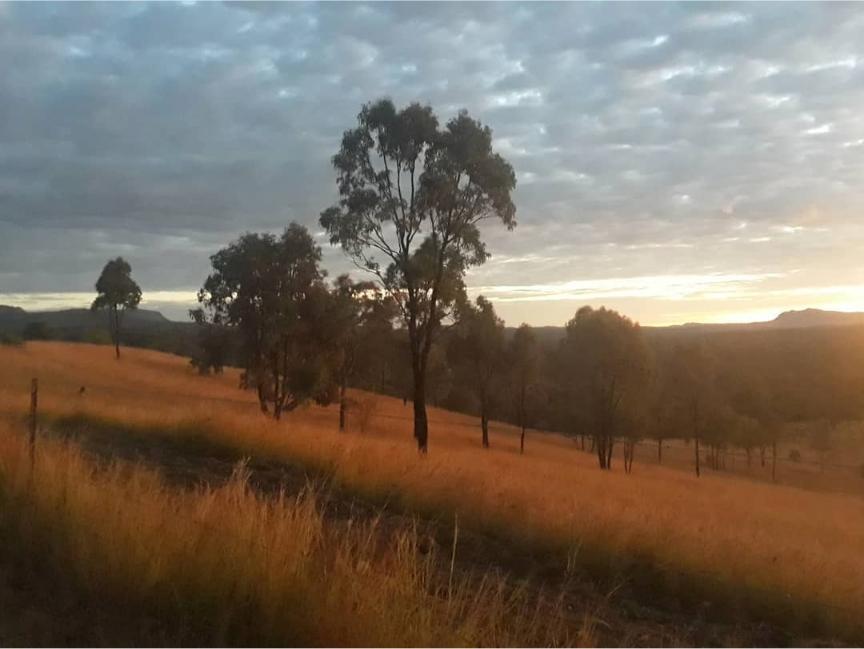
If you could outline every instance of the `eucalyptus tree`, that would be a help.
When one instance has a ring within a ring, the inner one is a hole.
[[[245,367],[244,380],[246,387],[256,387],[262,412],[272,412],[274,419],[311,399],[327,402],[332,387],[322,325],[328,315],[328,293],[323,281],[324,273],[319,267],[321,251],[304,227],[291,223],[280,237],[267,233],[246,233],[210,258],[214,270],[207,278],[198,296],[208,320],[215,325],[239,329],[242,342]]]
[[[542,351],[538,344],[536,336],[530,326],[523,323],[514,333],[509,345],[506,356],[509,367],[509,375],[516,421],[520,428],[520,453],[524,453],[526,429],[535,410],[538,388],[540,384]]]
[[[612,310],[585,306],[567,323],[564,338],[560,343],[558,359],[560,379],[572,408],[578,413],[583,425],[591,432],[601,469],[610,469],[615,437],[629,432],[628,427],[635,420],[638,409],[642,407],[649,369],[650,358],[638,324]]]
[[[131,265],[120,256],[106,263],[95,285],[97,295],[91,306],[92,310],[106,310],[109,318],[109,330],[115,349],[115,356],[119,361],[120,355],[120,339],[123,316],[127,310],[136,309],[141,301],[142,295],[141,289],[131,276]]]
[[[333,158],[340,201],[321,213],[320,222],[330,236],[331,244],[339,244],[356,265],[374,274],[382,286],[395,300],[408,333],[413,385],[414,435],[421,453],[428,448],[428,422],[426,412],[426,379],[430,353],[443,319],[449,315],[467,268],[483,263],[489,257],[478,226],[485,220],[500,220],[509,230],[515,226],[515,208],[511,196],[516,180],[512,166],[492,149],[492,131],[462,111],[442,127],[431,107],[413,103],[398,111],[388,98],[364,105],[358,116],[357,125],[344,133],[339,151]]]
[[[330,315],[322,325],[326,333],[327,345],[334,356],[335,377],[339,393],[339,429],[344,430],[347,405],[347,388],[350,380],[361,370],[376,363],[382,351],[381,345],[392,341],[392,322],[395,316],[392,300],[384,297],[378,287],[372,282],[354,281],[346,274],[342,274],[334,282],[331,291]]]
[[[675,349],[668,369],[668,378],[677,388],[675,396],[681,412],[686,437],[694,441],[694,451],[695,471],[697,476],[701,475],[700,443],[708,433],[708,427],[716,410],[719,406],[720,400],[717,382],[717,363],[701,340],[687,344],[683,344]]]
[[[482,447],[489,448],[489,419],[495,403],[499,401],[499,394],[504,384],[502,379],[505,372],[505,358],[506,348],[504,336],[504,322],[496,315],[492,303],[482,296],[478,296],[475,305],[466,300],[461,300],[457,303],[455,323],[450,340],[450,362],[462,380],[461,382],[473,395],[478,405],[481,421]]]

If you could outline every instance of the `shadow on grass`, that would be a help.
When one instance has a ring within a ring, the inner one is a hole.
[[[455,511],[460,510],[458,561],[461,570],[505,572],[527,584],[542,584],[546,590],[561,591],[576,605],[600,601],[615,608],[619,621],[635,621],[678,630],[669,636],[697,644],[732,644],[774,646],[860,644],[864,639],[864,630],[856,612],[827,608],[824,604],[751,584],[732,583],[712,573],[699,573],[663,564],[650,553],[617,553],[597,544],[550,538],[530,529],[514,529],[511,523],[488,512],[473,512],[466,518],[463,504],[431,499],[421,502],[396,486],[375,488],[344,484],[331,461],[301,461],[278,454],[256,453],[252,458],[242,442],[224,443],[225,433],[205,420],[160,427],[136,425],[121,421],[80,414],[53,418],[47,427],[51,433],[76,438],[84,448],[106,460],[119,458],[152,464],[170,481],[186,485],[219,484],[228,480],[237,462],[248,461],[251,486],[263,492],[298,492],[312,483],[329,495],[324,508],[327,516],[386,516],[419,523],[428,541],[447,549],[453,542]]]

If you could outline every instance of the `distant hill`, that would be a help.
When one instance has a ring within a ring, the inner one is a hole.
[[[650,336],[656,335],[666,336],[728,332],[780,330],[864,325],[864,312],[847,312],[831,311],[809,308],[808,309],[787,311],[780,314],[773,320],[747,323],[688,323],[680,325],[660,326],[642,326],[643,331]],[[555,343],[563,337],[565,328],[561,326],[540,326],[533,329],[540,342],[547,345]],[[515,327],[508,327],[509,332],[515,331]]]
[[[25,324],[39,322],[49,326],[63,329],[81,327],[103,327],[107,318],[104,312],[95,312],[83,308],[52,311],[29,312],[17,307],[0,305],[0,327],[27,326]],[[163,324],[171,324],[171,321],[164,317],[159,311],[139,309],[128,311],[124,318],[124,323],[132,327]]]
[[[107,318],[104,313],[94,313],[87,309],[29,312],[17,307],[0,305],[0,334],[10,334],[20,337],[30,337],[89,342],[108,342]],[[643,331],[650,337],[669,337],[732,332],[787,330],[864,325],[864,313],[828,311],[811,308],[784,312],[771,321],[747,323],[692,323],[668,326],[644,326]],[[194,323],[171,321],[155,310],[137,309],[127,313],[124,322],[124,344],[157,349],[190,356],[195,347]],[[564,326],[534,326],[535,335],[544,346],[555,344],[564,336]],[[507,327],[509,335],[514,331],[515,327]]]
[[[51,339],[75,342],[108,342],[109,336],[106,313],[81,308],[52,311],[26,311],[18,307],[0,305],[0,334],[33,339]],[[189,356],[195,348],[195,332],[193,323],[171,321],[155,310],[138,309],[127,312],[124,316],[122,342],[126,345],[156,349]]]
[[[778,327],[801,327],[824,326],[840,326],[864,324],[864,313],[856,312],[847,312],[827,311],[811,308],[797,311],[789,311],[782,313],[768,324]]]
[[[858,312],[847,312],[829,311],[812,308],[787,311],[780,314],[773,320],[768,321],[745,323],[691,323],[661,327],[644,327],[645,331],[660,333],[684,332],[688,331],[702,333],[712,332],[751,331],[760,331],[775,329],[797,329],[844,326],[864,325],[864,313]]]

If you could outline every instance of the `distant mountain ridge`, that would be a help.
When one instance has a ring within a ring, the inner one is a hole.
[[[19,307],[0,305],[0,326],[5,328],[19,326],[25,326],[30,323],[41,323],[47,326],[64,329],[72,327],[87,326],[102,327],[107,320],[104,312],[94,312],[89,309],[81,308],[68,309],[53,311],[27,311]],[[131,326],[154,324],[168,324],[173,323],[158,311],[142,309],[135,309],[127,312],[124,318],[124,324]]]
[[[647,336],[682,335],[705,333],[798,329],[864,325],[864,312],[844,312],[807,308],[800,310],[792,310],[781,313],[774,320],[748,323],[690,323],[666,326],[642,326]],[[19,307],[0,305],[0,332],[22,336],[27,328],[40,325],[50,330],[50,337],[68,340],[86,340],[95,336],[107,334],[106,317],[104,313],[91,311],[83,308],[52,311],[27,311]],[[170,320],[157,310],[136,309],[128,312],[124,320],[124,329],[130,344],[141,343],[148,347],[156,337],[162,342],[158,348],[187,349],[194,329],[193,323]],[[534,330],[537,337],[543,343],[556,343],[564,334],[564,326],[535,326]],[[175,336],[184,341],[176,345],[169,343],[169,339]],[[514,331],[516,327],[507,327],[508,332]]]
[[[660,327],[643,327],[652,330],[670,330],[693,329],[704,331],[734,331],[757,329],[780,329],[864,325],[864,312],[851,312],[831,311],[812,308],[807,308],[800,310],[793,310],[782,312],[772,320],[746,323],[690,323]]]
[[[795,327],[804,326],[831,326],[859,324],[864,324],[864,313],[858,312],[850,312],[828,311],[818,309],[808,308],[809,309],[787,311],[780,314],[773,322],[775,326],[791,326]]]
[[[44,339],[74,342],[107,343],[110,339],[106,312],[95,312],[85,308],[80,308],[51,311],[27,311],[18,307],[0,305],[0,339],[10,336],[14,339]],[[194,323],[168,320],[159,310],[136,309],[126,312],[123,319],[122,344],[159,350],[189,356],[193,354],[196,348]]]
[[[746,323],[688,323],[677,325],[655,326],[642,326],[642,330],[649,336],[686,335],[691,334],[754,331],[779,330],[837,327],[864,325],[864,312],[844,312],[807,308],[800,310],[793,310],[782,312],[772,320]],[[564,326],[539,326],[533,328],[538,339],[545,343],[556,343],[564,334]],[[508,327],[508,331],[513,331],[516,327]]]

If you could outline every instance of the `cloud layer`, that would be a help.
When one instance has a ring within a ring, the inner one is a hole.
[[[87,292],[108,256],[125,255],[144,290],[191,294],[207,274],[208,255],[245,229],[280,229],[292,219],[316,228],[317,214],[336,198],[329,159],[363,102],[382,96],[428,102],[446,119],[462,106],[493,128],[496,146],[517,169],[518,228],[511,233],[492,228],[487,233],[493,260],[470,274],[469,283],[494,298],[508,322],[561,323],[582,303],[607,303],[649,323],[730,319],[797,306],[864,307],[854,287],[862,282],[861,180],[864,172],[864,6],[830,4],[430,4],[18,4],[0,4],[0,233],[0,300],[34,303],[43,294]],[[349,269],[338,250],[327,250],[326,263],[334,272]]]

